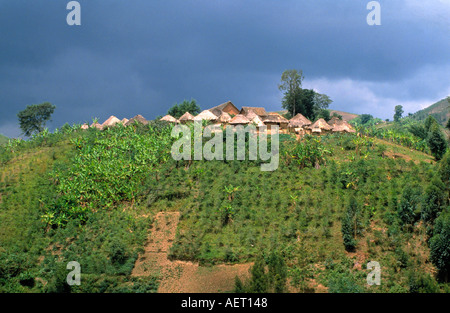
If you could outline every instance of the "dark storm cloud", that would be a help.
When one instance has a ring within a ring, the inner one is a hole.
[[[54,1],[0,1],[0,131],[11,136],[18,136],[16,113],[28,104],[49,101],[57,106],[51,126],[57,127],[65,123],[82,122],[98,117],[102,121],[112,114],[121,118],[141,114],[148,118],[164,114],[172,104],[194,97],[204,109],[231,99],[237,105],[264,106],[272,110],[279,110],[281,95],[277,88],[282,71],[291,68],[303,69],[306,86],[330,95],[334,101],[333,108],[361,113],[365,112],[382,115],[396,103],[416,109],[427,101],[437,100],[450,91],[448,74],[450,47],[449,26],[443,1],[430,1],[425,9],[418,1],[380,1],[382,9],[382,25],[369,27],[366,22],[366,1],[289,1],[217,0],[119,1],[81,0],[82,26],[67,26],[66,0]]]

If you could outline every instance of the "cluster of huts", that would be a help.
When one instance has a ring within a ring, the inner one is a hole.
[[[343,133],[348,132],[356,132],[349,123],[336,117],[334,117],[327,123],[322,117],[313,123],[300,113],[289,120],[277,113],[267,113],[263,107],[242,107],[240,111],[231,101],[222,104],[207,110],[202,111],[201,113],[195,116],[187,112],[177,119],[169,115],[164,116],[161,120],[173,123],[179,123],[184,124],[195,121],[200,121],[205,120],[215,124],[226,125],[245,125],[252,124],[257,127],[266,126],[270,130],[273,125],[277,125],[282,132],[293,132],[300,135],[309,134],[325,134],[335,132]]]
[[[94,122],[90,125],[86,124],[86,123],[81,126],[82,129],[95,128],[102,130],[106,127],[111,127],[117,124],[121,124],[125,126],[131,125],[137,122],[147,125],[149,122],[141,115],[137,115],[130,119],[125,118],[121,120],[114,116],[110,116],[107,120],[100,124],[98,122]]]
[[[343,133],[347,132],[350,133],[355,131],[349,123],[334,117],[327,123],[322,117],[313,123],[300,113],[289,120],[277,113],[267,113],[263,107],[242,107],[240,111],[231,101],[224,103],[202,112],[195,116],[187,112],[177,119],[169,115],[164,116],[159,120],[173,123],[177,123],[185,124],[196,121],[201,121],[205,120],[213,124],[228,125],[247,125],[252,124],[258,128],[265,125],[269,131],[276,124],[281,132],[292,132],[300,135],[309,134],[324,134],[336,132]],[[100,129],[113,126],[117,124],[122,124],[126,126],[134,124],[136,121],[145,125],[149,122],[141,115],[137,115],[129,120],[125,118],[121,120],[114,116],[109,117],[103,124],[95,122],[90,125],[86,124],[82,125],[83,129],[94,127]]]

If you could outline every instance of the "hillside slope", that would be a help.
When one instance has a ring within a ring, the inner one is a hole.
[[[8,142],[9,138],[1,134],[0,135],[0,145],[1,145]]]
[[[426,292],[446,291],[448,284],[436,282],[436,266],[431,263],[427,231],[434,222],[421,219],[427,203],[418,203],[434,185],[433,179],[438,173],[430,155],[388,142],[351,134],[341,134],[306,138],[300,142],[286,133],[281,135],[279,168],[272,172],[261,172],[262,159],[238,161],[177,161],[170,157],[171,131],[162,125],[153,124],[134,128],[117,127],[101,131],[94,128],[84,132],[76,128],[65,134],[59,133],[19,142],[10,149],[0,148],[0,274],[0,292],[146,292],[187,290],[194,292],[217,290],[232,292],[236,274],[245,278],[249,264],[261,260],[278,260],[286,289],[307,292],[404,292],[419,290]],[[68,288],[66,282],[66,263],[75,259],[83,270],[83,284]],[[372,259],[382,265],[382,285],[368,287],[366,265]],[[179,290],[179,282],[187,287]]]
[[[425,120],[430,114],[432,116],[444,127],[450,117],[450,102],[447,100],[450,98],[445,98],[433,104],[428,107],[413,114],[412,118],[419,121]]]
[[[330,115],[334,115],[332,114],[335,113],[342,116],[343,120],[347,121],[348,122],[359,116],[356,114],[350,113],[342,111],[334,110],[330,110]]]

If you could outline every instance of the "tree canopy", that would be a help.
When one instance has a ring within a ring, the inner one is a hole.
[[[195,116],[195,115],[199,114],[201,110],[197,103],[195,99],[191,99],[190,101],[186,100],[185,99],[182,103],[176,104],[173,106],[168,110],[168,114],[178,119],[179,118],[184,114],[187,112]]]
[[[403,108],[401,105],[397,105],[396,107],[395,105],[395,109],[394,120],[395,122],[399,122],[401,118],[403,113],[404,113]]]
[[[439,125],[437,123],[431,125],[428,138],[427,141],[429,147],[432,155],[437,159],[435,160],[440,160],[444,155],[446,151],[447,147],[447,143],[446,139],[444,135],[440,129]]]
[[[327,95],[318,93],[312,89],[305,89],[301,88],[304,77],[301,70],[287,70],[282,73],[281,80],[281,84],[278,85],[279,90],[284,91],[284,96],[282,102],[282,107],[288,110],[292,117],[298,113],[300,113],[309,119],[314,120],[319,117],[329,117],[329,113],[327,110],[328,106],[333,102]]]
[[[294,69],[292,70],[285,70],[282,74],[281,78],[281,82],[278,86],[279,90],[285,91],[285,98],[289,95],[288,99],[286,99],[291,104],[291,108],[287,110],[289,110],[294,117],[296,113],[296,106],[298,105],[299,99],[297,99],[297,95],[301,90],[302,82],[304,78],[302,71]]]
[[[45,102],[40,104],[29,105],[23,110],[18,113],[17,116],[19,120],[20,127],[24,134],[29,137],[33,134],[42,132],[44,130],[46,122],[49,120],[54,111],[56,107],[49,102]]]

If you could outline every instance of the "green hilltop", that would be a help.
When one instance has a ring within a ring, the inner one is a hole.
[[[450,117],[450,107],[449,96],[433,104],[428,107],[417,112],[412,115],[411,118],[418,121],[422,121],[426,119],[430,115],[434,117],[442,126],[445,126]]]
[[[0,145],[2,145],[8,142],[9,140],[9,138],[1,134],[0,135]]]

